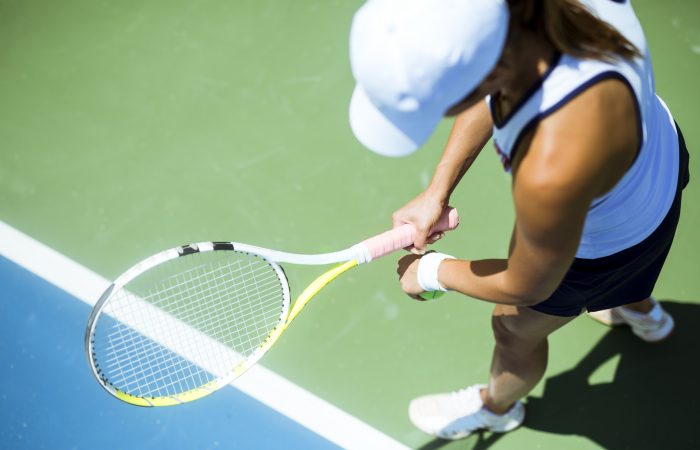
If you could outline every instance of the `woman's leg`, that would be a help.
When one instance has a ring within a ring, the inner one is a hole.
[[[551,333],[575,318],[554,316],[541,313],[526,307],[496,305],[492,318],[492,325],[496,341],[490,373],[488,388],[482,391],[482,398],[487,409],[496,414],[502,414],[508,411],[515,402],[529,393],[532,388],[538,383],[544,374],[547,365],[548,347],[547,337]]]

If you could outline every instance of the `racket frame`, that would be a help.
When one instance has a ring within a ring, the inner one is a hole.
[[[289,315],[291,299],[288,280],[284,271],[278,263],[266,256],[275,252],[269,249],[231,242],[201,242],[194,244],[190,244],[162,251],[139,262],[122,274],[107,288],[96,303],[89,317],[85,335],[85,350],[89,365],[95,377],[106,391],[124,402],[139,406],[169,406],[189,402],[205,396],[229,384],[259,360],[289,324]],[[95,356],[93,337],[98,320],[103,313],[105,306],[112,296],[137,277],[151,269],[171,260],[197,253],[209,252],[212,251],[233,251],[260,257],[273,268],[280,282],[283,300],[279,320],[266,339],[251,355],[232,368],[228,375],[214,379],[200,386],[178,394],[156,397],[132,395],[114,386],[102,374]],[[321,285],[311,296],[320,290]]]

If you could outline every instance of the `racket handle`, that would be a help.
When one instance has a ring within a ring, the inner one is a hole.
[[[365,263],[412,245],[415,239],[416,233],[415,227],[411,224],[405,224],[368,239],[353,247],[358,256],[357,259],[359,263]],[[448,207],[443,212],[438,222],[429,234],[452,230],[460,224],[456,208]]]

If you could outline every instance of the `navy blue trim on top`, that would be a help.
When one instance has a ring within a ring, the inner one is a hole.
[[[550,64],[546,71],[526,92],[506,116],[507,117],[501,119],[497,117],[496,112],[495,95],[490,96],[490,109],[493,122],[495,127],[499,129],[503,128],[508,122],[522,107],[542,85],[556,67],[558,66],[563,54],[557,51],[550,62]]]
[[[532,118],[522,129],[515,140],[511,150],[510,160],[514,161],[521,142],[525,135],[538,124],[542,120],[562,107],[567,103],[592,86],[604,80],[611,79],[617,79],[627,86],[633,96],[638,126],[637,130],[639,146],[636,152],[634,160],[630,165],[630,169],[636,161],[643,145],[643,126],[640,107],[638,103],[637,95],[628,80],[621,74],[615,71],[606,71],[595,76],[573,90],[555,104]]]

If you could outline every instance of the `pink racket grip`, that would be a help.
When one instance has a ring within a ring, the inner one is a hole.
[[[415,239],[416,233],[415,227],[411,224],[406,224],[388,231],[363,241],[360,245],[364,247],[366,261],[360,262],[367,262],[404,248],[413,245]],[[456,228],[459,224],[459,218],[456,208],[448,207],[443,212],[438,222],[429,234],[452,230]]]

